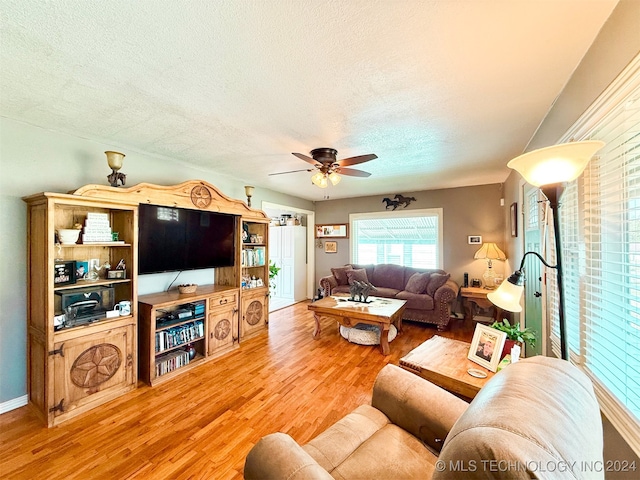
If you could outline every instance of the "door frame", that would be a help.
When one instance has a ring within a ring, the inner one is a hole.
[[[271,210],[276,209],[295,212],[296,213],[305,214],[307,219],[306,242],[307,256],[306,254],[307,264],[307,269],[306,273],[307,279],[307,288],[306,295],[307,299],[313,299],[315,295],[315,240],[314,236],[315,216],[315,212],[313,211],[300,208],[288,205],[272,203],[273,202],[262,201],[261,208],[262,210],[271,209]]]

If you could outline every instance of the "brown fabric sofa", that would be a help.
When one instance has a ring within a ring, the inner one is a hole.
[[[590,381],[578,368],[563,360],[538,356],[523,360],[506,368],[493,377],[469,404],[418,376],[392,365],[385,366],[376,378],[371,405],[362,405],[302,447],[284,433],[271,434],[262,438],[247,455],[244,471],[245,479],[453,479],[604,478],[602,471],[588,471],[588,465],[602,465],[603,434],[598,404]]]
[[[349,264],[342,267],[332,268],[332,275],[321,278],[320,286],[325,297],[336,294],[349,294],[350,282],[350,277],[361,280],[364,278],[378,289],[369,293],[373,296],[402,299],[407,301],[403,319],[413,321],[435,324],[440,332],[447,329],[451,314],[451,305],[458,295],[459,287],[454,281],[450,280],[448,275],[444,270],[434,269],[426,270],[389,264],[365,265]],[[349,271],[358,270],[359,275],[349,275]]]

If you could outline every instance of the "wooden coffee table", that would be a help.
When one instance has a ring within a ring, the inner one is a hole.
[[[353,327],[361,323],[375,325],[380,328],[380,347],[383,355],[389,355],[388,333],[391,324],[395,325],[399,334],[402,329],[402,317],[406,304],[406,300],[391,299],[375,297],[368,297],[373,302],[369,304],[349,301],[348,297],[330,296],[309,304],[308,309],[313,312],[315,321],[315,328],[312,336],[317,339],[321,332],[320,320],[324,317],[334,320],[346,327]]]
[[[411,351],[399,361],[401,367],[426,379],[450,392],[467,400],[472,400],[478,392],[495,374],[467,358],[470,346],[468,343],[439,336],[434,336]],[[470,368],[486,373],[487,378],[475,378],[467,372]]]

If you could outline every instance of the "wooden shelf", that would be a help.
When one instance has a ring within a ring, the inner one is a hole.
[[[27,313],[28,394],[30,402],[41,419],[50,427],[68,420],[136,388],[137,382],[137,293],[136,276],[138,222],[137,203],[131,203],[123,196],[116,200],[100,198],[86,198],[78,195],[44,192],[24,198],[28,208],[27,228],[28,256],[28,268],[27,301],[30,306]],[[61,307],[57,301],[59,294],[80,292],[84,289],[98,289],[108,287],[113,290],[113,304],[123,301],[131,302],[131,314],[107,318],[105,311],[93,321],[55,330],[54,318]],[[58,285],[54,283],[54,264],[67,261],[97,259],[99,265],[116,264],[121,260],[130,267],[126,273],[130,278],[100,278],[95,281],[79,280],[74,284]],[[81,223],[86,229],[88,218],[100,218],[125,241],[66,244],[56,243],[56,230]],[[94,376],[82,375],[80,365],[85,365],[99,358],[104,359],[102,372]]]
[[[129,283],[133,280],[129,279],[103,279],[95,281],[90,281],[82,280],[78,281],[74,284],[67,285],[55,287],[54,288],[55,291],[63,290],[67,290],[81,288],[96,286],[101,286],[122,283]]]
[[[244,335],[265,332],[268,318],[268,218],[265,212],[251,208],[242,201],[226,197],[212,185],[199,179],[172,186],[144,184],[118,189],[100,185],[87,185],[67,194],[45,192],[22,198],[28,205],[27,240],[28,244],[27,325],[28,385],[29,401],[47,426],[57,425],[137,387],[138,376],[150,385],[170,379],[196,366],[239,347]],[[143,203],[224,213],[235,217],[234,258],[231,265],[215,268],[212,280],[217,284],[198,288],[194,294],[181,294],[177,291],[155,293],[138,297],[138,208]],[[78,293],[84,288],[98,288],[108,286],[113,290],[114,302],[131,301],[131,316],[98,319],[91,323],[55,330],[56,301],[61,293]],[[160,372],[187,361],[177,346],[155,353],[155,333],[201,321],[203,330],[189,331],[189,335],[204,335],[191,341],[198,354],[190,363],[156,378],[155,360],[165,354],[177,359],[161,365]],[[127,265],[126,278],[100,278],[95,281],[80,280],[73,284],[55,285],[54,280],[56,262],[86,261],[96,259],[99,265],[117,265],[121,260]],[[120,241],[66,244],[57,243],[56,231],[87,222],[92,217],[119,234]],[[101,355],[113,360],[114,376],[107,378],[85,375],[80,386],[76,359],[83,362]],[[185,318],[158,326],[155,318],[163,315],[161,310],[174,310],[200,300],[206,307],[202,318]],[[241,292],[242,276],[261,278],[265,286]],[[262,265],[242,266],[242,255],[254,249],[252,260],[258,260]],[[250,234],[261,236],[260,242],[242,243],[242,235],[245,225]],[[248,318],[241,330],[240,319]]]
[[[190,370],[200,365],[205,362],[205,357],[198,353],[195,358],[188,363],[188,364],[156,377],[151,381],[151,385],[154,386],[169,380]]]
[[[175,291],[139,296],[140,327],[139,350],[141,355],[140,364],[140,378],[152,386],[182,373],[196,365],[214,358],[237,347],[239,334],[238,317],[240,296],[238,287],[220,285],[207,285],[198,287],[195,293],[182,295]],[[160,332],[195,323],[202,322],[204,335],[190,341],[156,352],[156,335]],[[156,362],[166,354],[184,349],[187,344],[193,345],[197,352],[197,356],[187,364],[162,375],[157,375]],[[204,314],[197,317],[174,320],[164,324],[158,323],[158,319],[170,313],[196,302],[204,305]]]
[[[123,325],[128,325],[135,321],[132,315],[121,316],[110,318],[105,318],[98,321],[77,326],[59,329],[54,331],[54,341],[57,343],[66,341],[78,337],[78,336],[90,334],[107,328],[117,328]]]
[[[68,248],[83,248],[96,247],[111,247],[109,248],[118,247],[132,247],[132,244],[128,243],[110,242],[102,242],[98,243],[71,244],[55,243],[56,249],[57,247]]]
[[[155,353],[156,357],[158,357],[175,350],[186,347],[187,345],[192,344],[196,342],[204,340],[205,338],[206,337],[202,336],[185,343],[182,343]]]
[[[173,322],[169,322],[165,323],[160,321],[156,318],[156,332],[163,331],[175,327],[179,326],[198,321],[204,321],[206,316],[201,316],[203,317],[199,317],[187,319],[180,319]]]

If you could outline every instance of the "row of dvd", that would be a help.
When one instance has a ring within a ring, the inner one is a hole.
[[[156,332],[155,337],[155,352],[159,353],[180,345],[189,343],[204,337],[204,323],[201,319],[192,323],[189,323],[168,329]]]
[[[188,351],[178,350],[177,351],[171,352],[163,356],[156,359],[156,376],[161,376],[188,364],[190,360]]]

